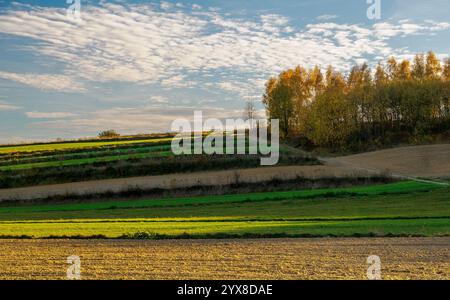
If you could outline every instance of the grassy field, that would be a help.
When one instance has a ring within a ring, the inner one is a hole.
[[[103,155],[107,151],[99,152],[88,152],[86,153],[82,152],[76,155],[79,156],[90,156],[85,158],[81,158],[71,159],[69,155],[59,155],[35,158],[34,160],[39,160],[38,162],[28,162],[33,160],[32,158],[26,158],[18,160],[13,163],[9,162],[4,165],[0,165],[0,171],[7,171],[22,170],[38,168],[43,168],[58,167],[71,166],[86,165],[107,162],[113,162],[131,160],[135,160],[153,158],[159,158],[163,157],[174,156],[170,148],[170,144],[165,147],[161,146],[157,146],[140,149],[131,149],[131,152],[138,150],[143,153],[136,153],[120,154],[124,150],[115,152],[114,155]]]
[[[341,189],[327,189],[245,194],[183,198],[116,201],[106,201],[90,203],[33,205],[6,207],[0,207],[0,231],[3,236],[58,237],[102,236],[110,238],[124,237],[139,238],[196,237],[222,237],[303,236],[398,236],[409,235],[432,236],[450,236],[450,205],[449,190],[438,185],[414,182],[400,182],[398,183]]]
[[[382,236],[386,235],[401,236],[405,235],[420,236],[441,236],[448,235],[449,220],[431,218],[409,220],[397,219],[375,220],[352,220],[344,221],[340,220],[330,221],[266,221],[208,220],[204,221],[188,219],[172,219],[165,221],[137,219],[120,220],[122,219],[108,220],[98,219],[94,221],[82,220],[56,221],[0,222],[0,230],[4,236],[32,236],[37,238],[52,237],[102,236],[110,238],[131,237],[142,238],[165,237],[204,238],[227,237],[288,236],[369,236]]]
[[[66,166],[75,166],[79,165],[99,163],[104,162],[112,162],[124,160],[137,159],[143,159],[155,157],[160,157],[172,155],[172,151],[161,151],[157,152],[143,153],[107,156],[95,157],[90,158],[74,159],[68,159],[48,161],[32,163],[18,164],[6,166],[0,166],[0,171],[9,171],[29,169],[38,168],[59,167]]]
[[[97,141],[75,142],[49,143],[44,144],[26,145],[4,146],[0,147],[0,154],[5,154],[27,152],[59,151],[63,150],[74,149],[99,148],[98,147],[112,146],[133,144],[150,143],[155,143],[169,141],[173,139],[169,137],[170,138],[156,138],[144,139],[126,140],[104,141],[99,140]]]
[[[56,151],[51,153],[43,152],[34,152],[17,154],[13,154],[0,156],[0,166],[23,164],[37,162],[58,161],[74,159],[108,156],[142,153],[148,153],[164,151],[168,151],[172,148],[170,144],[157,144],[159,145],[144,144],[121,146],[90,149],[78,149],[63,151]]]
[[[187,155],[174,155],[171,150],[172,137],[140,139],[127,139],[108,141],[97,140],[89,141],[9,146],[0,146],[0,188],[9,188],[102,179],[158,175],[185,172],[190,172],[210,170],[223,170],[233,168],[248,168],[259,167],[261,156],[257,154],[249,154],[249,150],[256,150],[249,145],[248,138],[245,146],[238,146],[235,142],[235,151],[240,151],[247,154],[233,155]],[[279,165],[303,165],[320,164],[317,159],[305,156],[282,145],[280,149]],[[224,149],[228,146],[224,144]]]
[[[320,198],[330,199],[330,204],[334,199],[351,198],[367,196],[384,195],[409,194],[416,192],[423,192],[436,190],[441,188],[440,186],[432,183],[409,181],[404,181],[388,184],[383,184],[348,188],[320,189],[289,191],[284,191],[256,193],[221,195],[201,196],[197,197],[177,198],[152,199],[104,201],[100,202],[88,203],[37,205],[30,205],[7,207],[0,207],[0,220],[11,214],[26,213],[44,213],[55,212],[108,210],[142,208],[169,207],[177,207],[207,205],[226,204],[235,204],[251,202],[270,202],[284,200],[298,200],[302,199],[309,200]]]
[[[310,236],[393,236],[415,235],[426,236],[450,236],[450,204],[449,189],[437,184],[411,181],[344,188],[331,188],[296,190],[277,190],[255,193],[150,199],[139,199],[133,198],[113,200],[71,202],[67,203],[0,206],[0,237],[33,237],[37,238],[60,237],[154,238],[257,237]],[[165,174],[173,172],[185,172],[253,167],[258,166],[260,157],[256,155],[231,156],[223,155],[174,157],[169,149],[171,138],[151,138],[145,139],[40,144],[0,148],[0,187],[11,187],[110,178]],[[290,148],[282,146],[280,163],[306,165],[319,163],[316,159],[301,155]]]

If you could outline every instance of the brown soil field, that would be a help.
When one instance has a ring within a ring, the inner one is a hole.
[[[367,266],[367,256],[378,255],[381,260],[381,274],[383,279],[450,279],[450,238],[441,238],[341,238],[297,239],[221,240],[164,240],[156,241],[116,240],[0,240],[0,279],[65,279],[68,266],[67,257],[73,255],[79,256],[81,260],[81,279],[88,279],[366,279]]]
[[[445,178],[450,177],[450,144],[414,146],[396,148],[341,157],[330,160],[334,160],[341,163],[341,165],[369,170],[375,170],[393,174],[413,177],[432,178]]]

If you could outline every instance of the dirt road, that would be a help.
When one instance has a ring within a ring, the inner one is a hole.
[[[248,240],[173,240],[151,241],[117,240],[0,240],[0,279],[65,279],[68,266],[67,257],[73,255],[79,256],[81,260],[81,279],[366,279],[367,267],[367,256],[378,255],[381,260],[381,275],[383,279],[450,279],[450,238],[445,238],[352,238],[312,239],[270,239]]]

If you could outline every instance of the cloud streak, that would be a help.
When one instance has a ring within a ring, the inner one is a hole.
[[[20,109],[21,107],[4,102],[0,102],[0,112],[3,111],[12,111]]]
[[[47,74],[21,74],[17,73],[7,72],[0,71],[0,78],[9,80],[13,81],[36,88],[43,90],[51,91],[68,92],[84,92],[85,90],[82,84],[73,80],[70,76],[63,75]]]
[[[191,106],[172,106],[165,103],[159,104],[151,104],[141,107],[119,107],[108,109],[99,110],[79,117],[40,121],[33,124],[47,130],[57,128],[66,132],[90,132],[92,135],[99,131],[107,129],[114,129],[124,133],[151,132],[170,132],[172,121],[178,118],[182,118],[193,121],[194,112],[199,107]],[[229,118],[238,118],[242,117],[242,111],[238,110],[228,110],[221,108],[206,106],[202,106],[203,119],[210,118],[217,118],[223,120]]]
[[[32,112],[26,112],[25,114],[28,118],[37,119],[60,119],[72,117],[76,116],[76,114],[68,112],[38,112],[34,111]]]

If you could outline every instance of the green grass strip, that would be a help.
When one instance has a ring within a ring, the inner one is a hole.
[[[162,152],[140,153],[134,154],[118,155],[101,157],[97,157],[77,159],[58,161],[53,161],[33,163],[4,166],[0,167],[0,171],[8,171],[29,169],[36,168],[55,167],[70,166],[74,166],[104,162],[110,162],[123,160],[134,159],[143,159],[148,158],[168,156],[173,155],[171,151],[160,151]]]
[[[171,149],[171,144],[166,145],[148,146],[131,147],[123,148],[100,148],[96,151],[91,150],[87,151],[86,150],[82,150],[78,152],[68,154],[64,153],[52,155],[29,156],[21,158],[22,157],[17,158],[14,156],[0,160],[0,165],[4,166],[11,165],[25,164],[30,163],[41,162],[60,161],[72,159],[92,158],[97,157],[104,157],[109,156],[130,154],[158,152],[163,151],[167,151]]]
[[[395,183],[347,188],[320,189],[289,191],[264,192],[260,193],[238,194],[204,196],[179,198],[146,199],[142,200],[128,200],[106,201],[89,203],[28,205],[22,206],[0,207],[0,213],[40,212],[51,211],[70,211],[93,210],[99,210],[123,208],[138,208],[161,207],[216,204],[223,203],[254,202],[293,199],[307,199],[323,197],[330,197],[367,196],[401,194],[429,191],[444,188],[438,184],[409,181],[403,181]]]

